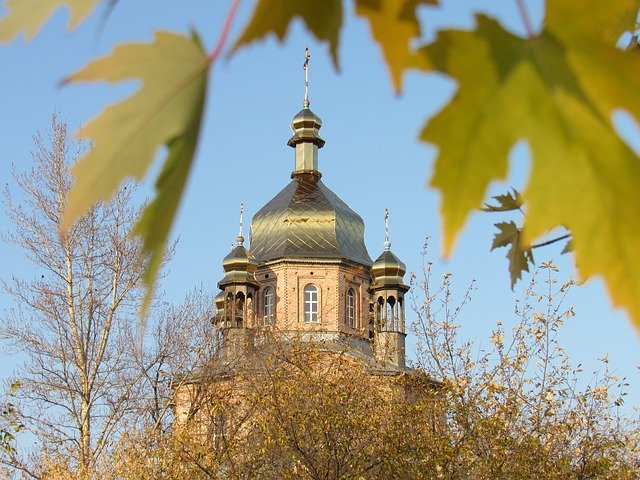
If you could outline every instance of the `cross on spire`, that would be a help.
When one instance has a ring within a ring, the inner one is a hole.
[[[389,213],[388,208],[385,208],[385,236],[384,247],[385,251],[389,251],[391,246],[391,244],[389,240]]]
[[[388,208],[385,208],[385,241],[388,242],[389,240],[389,215]]]
[[[243,222],[244,206],[242,202],[241,201],[240,208],[240,214],[239,229],[239,233],[237,238],[238,246],[242,246],[244,240],[243,233]]]
[[[305,93],[303,105],[304,108],[308,108],[310,106],[309,95],[309,88],[308,77],[309,65],[310,55],[308,47],[305,47],[305,60],[303,66],[305,74]]]

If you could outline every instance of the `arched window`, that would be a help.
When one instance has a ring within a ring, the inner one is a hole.
[[[242,292],[237,292],[235,300],[235,322],[234,326],[240,328],[243,326],[244,315],[245,297]]]
[[[264,290],[263,297],[263,315],[264,325],[273,325],[275,318],[275,293],[273,287],[268,287]]]
[[[254,313],[253,296],[250,292],[249,294],[248,292],[246,300],[245,312],[244,319],[250,322],[254,317]]]
[[[304,289],[304,323],[317,322],[318,320],[318,288],[312,284],[308,284]]]
[[[396,300],[393,296],[389,296],[387,299],[387,305],[386,318],[392,323],[392,325],[395,320],[396,316],[395,312]]]
[[[384,300],[382,296],[381,296],[377,298],[376,313],[376,318],[378,326],[379,329],[382,324],[384,309]]]
[[[347,292],[346,299],[346,324],[351,327],[356,327],[355,317],[356,305],[355,292],[351,287]]]
[[[232,293],[228,293],[228,294],[225,301],[225,322],[231,322],[233,315],[234,301],[234,297]]]

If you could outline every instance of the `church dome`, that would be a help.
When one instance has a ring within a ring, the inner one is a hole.
[[[242,245],[242,241],[239,241],[237,246],[224,258],[222,264],[225,275],[223,279],[218,284],[219,288],[224,288],[224,286],[232,284],[251,284],[258,285],[255,277],[255,273],[257,266],[257,262],[255,256]]]
[[[319,136],[322,120],[310,110],[307,94],[302,109],[294,116],[291,125],[293,135],[287,144],[295,150],[295,164],[291,182],[253,216],[250,240],[251,250],[259,262],[282,259],[327,260],[345,260],[368,266],[373,264],[364,243],[364,221],[346,203],[321,182],[321,174],[318,170],[318,151],[326,142]]]
[[[390,286],[403,285],[403,278],[406,271],[406,267],[404,263],[390,251],[391,250],[386,248],[374,263],[371,269],[374,285],[379,286]]]
[[[291,124],[293,135],[288,142],[288,145],[295,148],[296,145],[303,142],[310,142],[316,145],[320,148],[324,147],[325,141],[319,136],[319,130],[322,125],[322,121],[316,114],[311,111],[309,107],[305,107],[293,117]]]
[[[334,193],[322,183],[318,172],[293,175],[293,180],[260,210],[253,217],[251,229],[251,247],[256,259],[261,262],[283,258],[292,259],[339,259],[352,261],[369,267],[372,262],[364,243],[364,223],[361,217]]]

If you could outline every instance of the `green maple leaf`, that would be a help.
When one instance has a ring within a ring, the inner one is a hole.
[[[198,137],[206,90],[209,62],[196,35],[190,38],[169,32],[158,32],[152,44],[127,44],[116,47],[110,55],[94,61],[68,78],[66,82],[97,81],[118,82],[134,78],[140,79],[144,85],[129,98],[107,108],[78,132],[78,137],[91,140],[92,148],[72,169],[76,182],[69,194],[63,228],[68,228],[72,221],[97,202],[109,199],[124,179],[130,177],[140,180],[149,168],[160,146],[168,146],[168,155],[156,184],[156,197],[145,208],[141,218],[134,228],[134,232],[142,237],[144,253],[149,257],[145,275],[147,293],[141,310],[145,313],[152,295],[154,282],[163,257],[164,248],[190,169]]]
[[[614,48],[616,35],[621,33],[620,24],[632,29],[638,6],[636,1],[612,0],[608,2],[589,0],[581,3],[580,8],[589,14],[576,15],[576,4],[567,0],[548,0],[544,31],[534,38],[519,38],[506,31],[495,21],[478,15],[476,31],[447,31],[440,34],[436,42],[419,52],[423,66],[451,74],[459,83],[459,89],[451,103],[424,128],[422,140],[437,144],[440,150],[431,184],[441,192],[445,252],[449,252],[469,213],[480,206],[490,182],[506,177],[508,152],[518,140],[527,139],[532,149],[532,173],[523,196],[529,209],[521,241],[525,245],[560,224],[572,231],[572,244],[581,276],[602,275],[615,304],[625,306],[640,327],[640,250],[637,239],[640,235],[640,160],[614,131],[611,119],[614,109],[624,108],[640,119],[640,71],[637,54]]]
[[[339,35],[343,20],[342,0],[259,0],[250,20],[232,48],[233,53],[241,47],[262,39],[270,34],[275,34],[281,43],[284,39],[291,23],[296,18],[301,18],[309,30],[319,41],[328,41],[334,65],[338,65],[337,49],[339,42]]]
[[[436,5],[439,0],[356,0],[356,13],[366,19],[369,23],[373,37],[379,44],[389,69],[394,87],[397,92],[402,91],[402,75],[411,58],[410,42],[421,35],[420,23],[416,15],[416,8],[421,5]]]
[[[5,6],[9,12],[0,20],[0,43],[6,43],[11,41],[22,32],[28,41],[33,38],[48,20],[58,9],[66,6],[70,11],[69,28],[74,29],[93,12],[95,8],[102,0],[6,0]]]
[[[491,250],[502,247],[510,247],[507,253],[506,257],[509,261],[509,269],[512,289],[520,278],[523,271],[529,271],[528,267],[529,263],[534,264],[534,259],[531,249],[523,249],[521,246],[521,231],[512,220],[511,222],[501,222],[494,225],[500,230],[494,236]]]
[[[508,192],[505,194],[492,197],[498,204],[496,205],[492,205],[488,203],[485,203],[481,210],[488,212],[502,212],[507,211],[520,210],[523,204],[523,200],[521,194],[516,190],[512,188],[512,192]]]

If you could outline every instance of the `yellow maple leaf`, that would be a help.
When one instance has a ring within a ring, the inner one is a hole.
[[[6,7],[8,12],[0,21],[0,43],[8,43],[21,33],[24,33],[25,39],[29,40],[33,38],[58,8],[67,7],[70,13],[69,22],[69,29],[74,29],[93,12],[95,8],[102,0],[6,0]]]
[[[420,23],[416,15],[416,8],[421,5],[436,5],[439,0],[356,0],[356,13],[366,19],[369,23],[373,37],[379,44],[389,69],[393,85],[397,93],[402,90],[402,75],[411,57],[410,42],[421,35]]]
[[[144,312],[151,297],[152,287],[164,253],[164,248],[186,181],[196,147],[206,90],[209,63],[198,38],[158,31],[153,42],[146,44],[127,44],[116,47],[110,55],[94,61],[68,78],[66,82],[98,81],[119,82],[134,78],[142,80],[143,86],[129,98],[107,108],[78,132],[78,137],[90,140],[93,148],[72,168],[75,183],[69,195],[62,228],[68,228],[72,221],[97,202],[107,200],[125,178],[130,177],[140,180],[149,168],[159,148],[163,145],[168,146],[168,155],[156,185],[156,197],[146,207],[134,230],[143,238],[144,250],[150,260],[145,273],[147,295],[143,307]]]
[[[508,33],[494,20],[478,15],[476,31],[442,31],[436,42],[420,51],[423,65],[448,73],[459,82],[459,89],[451,103],[424,128],[421,139],[438,145],[440,151],[431,184],[441,192],[445,252],[450,252],[456,238],[470,213],[481,205],[490,182],[506,177],[508,152],[519,139],[527,139],[532,149],[532,174],[523,196],[528,208],[522,239],[524,245],[558,225],[563,225],[571,230],[577,265],[583,279],[595,274],[602,275],[615,304],[625,306],[640,327],[640,250],[637,239],[640,235],[640,161],[614,130],[611,118],[614,108],[625,108],[638,118],[640,111],[640,70],[636,54],[615,49],[613,33],[623,19],[632,20],[626,27],[632,29],[638,2],[587,0],[580,5],[589,15],[575,15],[575,4],[566,0],[549,0],[545,28],[537,37],[521,38]]]
[[[520,278],[523,271],[529,271],[529,263],[534,263],[533,255],[531,249],[522,248],[522,243],[520,239],[522,232],[513,221],[508,222],[501,222],[494,224],[498,228],[498,232],[494,234],[491,250],[502,247],[509,247],[506,257],[509,261],[509,269],[512,289]]]
[[[241,47],[262,39],[273,33],[282,43],[292,21],[296,18],[302,19],[309,30],[318,40],[328,41],[334,65],[338,66],[338,57],[337,52],[340,30],[343,21],[342,0],[259,0],[250,20],[232,48],[232,52],[236,51]]]

